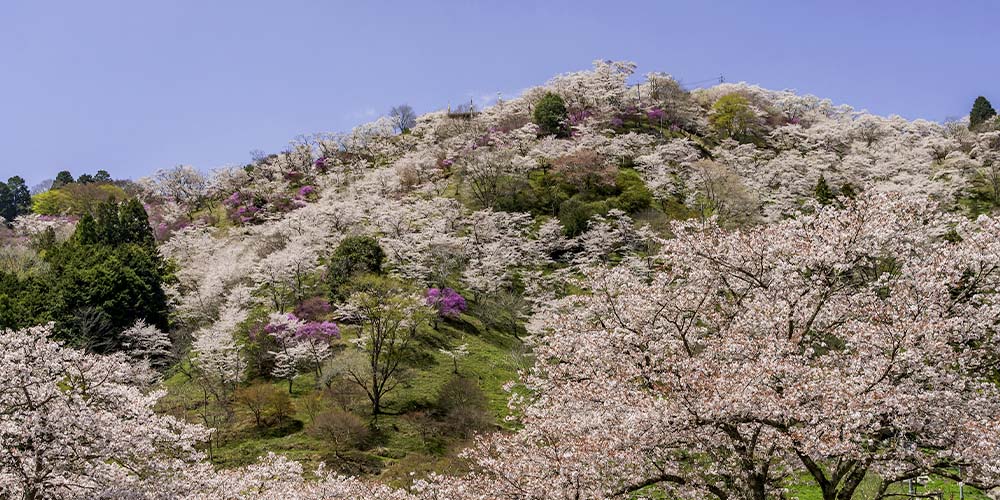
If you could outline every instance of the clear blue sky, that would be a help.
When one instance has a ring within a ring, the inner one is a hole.
[[[514,92],[541,83],[556,73],[588,68],[593,59],[626,59],[639,63],[639,73],[664,70],[687,82],[724,74],[728,81],[745,81],[773,88],[792,88],[879,113],[938,120],[967,113],[973,99],[980,93],[1000,102],[1000,73],[996,36],[1000,2],[888,1],[714,1],[418,2],[255,0],[73,1],[2,0],[0,8],[0,177],[19,174],[34,183],[67,168],[76,175],[104,168],[117,178],[137,178],[159,168],[185,163],[205,169],[247,161],[251,150],[277,151],[299,133],[346,130],[404,101],[421,113],[467,98]]]

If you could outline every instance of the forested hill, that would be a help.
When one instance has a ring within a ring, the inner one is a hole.
[[[251,163],[206,174],[182,165],[133,181],[65,172],[30,196],[20,177],[0,186],[4,225],[0,261],[0,492],[6,498],[488,499],[597,498],[839,499],[892,497],[913,486],[923,493],[982,495],[1000,483],[1000,406],[997,337],[1000,242],[1000,122],[986,99],[977,100],[969,120],[945,124],[869,114],[819,98],[735,83],[687,91],[668,75],[655,73],[637,80],[631,63],[597,61],[592,70],[566,74],[482,110],[467,105],[416,116],[408,105],[351,131],[296,138],[284,152],[256,154]]]

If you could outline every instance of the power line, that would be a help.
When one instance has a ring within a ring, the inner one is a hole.
[[[691,82],[678,81],[678,85],[679,84],[686,89],[689,89],[700,84],[708,83],[710,82],[725,83],[725,75],[720,75],[717,77],[709,78]]]

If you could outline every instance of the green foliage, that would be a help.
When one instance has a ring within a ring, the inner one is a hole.
[[[384,252],[375,239],[369,236],[353,236],[343,239],[329,259],[327,273],[328,282],[335,298],[341,298],[338,290],[353,277],[362,274],[370,273],[377,274],[381,273],[385,256]]]
[[[592,204],[581,201],[575,197],[562,203],[559,208],[558,217],[563,227],[566,236],[571,237],[577,236],[586,230],[589,219],[597,213]]]
[[[97,171],[93,178],[95,182],[111,182],[112,179],[109,173],[105,170],[102,169]]]
[[[112,184],[100,183],[80,184],[76,182],[35,195],[32,200],[32,210],[36,213],[43,215],[70,215],[81,216],[88,213],[94,214],[100,203],[111,200],[116,201],[121,201],[129,198],[128,194],[121,188]]]
[[[848,199],[854,199],[857,195],[857,190],[852,183],[844,183],[840,188],[840,193],[843,198]]]
[[[13,176],[8,179],[7,183],[0,182],[0,217],[3,217],[6,221],[11,222],[18,216],[29,212],[31,205],[31,197],[30,192],[23,179],[18,176]]]
[[[638,173],[632,169],[621,169],[617,175],[616,180],[616,188],[621,192],[614,204],[618,208],[628,213],[635,213],[647,208],[652,204],[652,193],[645,185]]]
[[[162,284],[168,270],[153,243],[151,230],[141,204],[133,200],[121,204],[106,202],[99,207],[96,217],[86,214],[80,221],[73,236],[65,243],[43,242],[41,256],[49,267],[45,273],[21,278],[0,273],[0,301],[4,310],[0,315],[0,326],[11,328],[56,321],[58,336],[72,344],[86,347],[96,352],[111,352],[121,347],[120,333],[140,319],[166,330],[168,306]]]
[[[56,319],[52,316],[50,296],[51,285],[46,275],[19,277],[8,273],[0,272],[0,329],[18,329],[44,323]]]
[[[821,174],[814,189],[814,195],[816,200],[822,205],[828,205],[835,199],[835,195],[826,180],[824,175]]]
[[[740,94],[732,93],[720,97],[712,106],[710,118],[710,123],[714,130],[723,138],[731,138],[741,142],[752,142],[756,139],[756,130],[758,123],[758,118],[752,109],[748,100]]]
[[[57,174],[51,187],[51,189],[57,189],[65,185],[70,184],[75,182],[74,178],[71,173],[67,170],[63,170]]]
[[[610,209],[615,208],[634,214],[650,207],[653,199],[651,191],[647,188],[638,173],[631,169],[619,169],[616,176],[614,186],[609,195],[598,192],[584,191],[579,192],[559,204],[558,217],[563,226],[565,234],[569,237],[577,236],[586,230],[590,219],[595,215],[605,215]]]
[[[528,210],[523,209],[518,211],[531,211],[538,213],[550,215],[557,215],[561,203],[562,203],[571,197],[559,186],[558,179],[555,175],[551,174],[545,169],[539,169],[529,173],[528,184],[532,199]]]
[[[60,215],[66,212],[71,203],[71,199],[69,194],[54,187],[48,191],[37,194],[32,198],[32,208],[33,212],[43,215]]]
[[[566,122],[568,115],[564,100],[558,95],[550,92],[544,95],[535,106],[533,113],[534,122],[538,125],[542,135],[554,135],[558,137],[567,137],[569,131]]]
[[[976,99],[970,112],[970,129],[974,129],[985,123],[990,119],[997,115],[997,113],[988,100],[983,96],[976,97]]]
[[[52,304],[52,314],[62,325],[60,332],[64,339],[79,345],[84,345],[98,352],[114,351],[120,347],[119,333],[140,318],[162,329],[167,327],[167,299],[162,287],[162,277],[165,267],[159,255],[147,247],[133,243],[126,243],[115,246],[100,244],[84,244],[71,240],[50,253],[48,258],[52,267],[50,297]],[[81,312],[92,308],[101,314],[87,313],[87,317],[98,316],[107,319],[109,330],[75,331],[72,326],[79,323]]]

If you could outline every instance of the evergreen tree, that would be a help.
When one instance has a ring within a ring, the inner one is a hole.
[[[52,184],[51,189],[57,189],[65,185],[75,183],[74,178],[68,170],[64,170],[59,172],[56,177]]]
[[[10,191],[12,210],[15,216],[26,214],[31,211],[31,193],[24,180],[19,176],[14,176],[8,179],[7,185]]]
[[[133,199],[120,203],[110,200],[101,203],[93,215],[86,213],[80,219],[71,240],[46,252],[46,260],[51,266],[49,279],[52,283],[49,293],[50,315],[58,324],[60,334],[65,340],[97,352],[111,352],[120,348],[122,331],[140,319],[166,330],[168,306],[162,284],[167,268],[155,245],[147,215],[141,203]]]
[[[118,219],[117,244],[130,243],[134,243],[155,250],[155,238],[151,227],[148,221],[148,215],[143,204],[134,198],[124,202],[118,206]]]
[[[536,105],[533,114],[534,122],[539,126],[541,135],[555,135],[558,137],[563,137],[567,136],[569,131],[566,122],[568,115],[564,100],[559,95],[549,92],[544,95]]]
[[[8,185],[0,182],[0,218],[9,225],[14,220],[10,213],[13,206],[12,203],[12,196]]]
[[[0,182],[0,216],[9,223],[19,216],[30,212],[31,208],[31,197],[30,192],[22,178],[18,176],[14,176],[9,178],[7,183]]]
[[[814,189],[814,195],[817,201],[822,205],[828,205],[834,200],[835,196],[828,184],[823,174],[822,173]]]
[[[984,96],[980,96],[976,98],[970,113],[970,128],[973,129],[986,122],[997,114],[989,101]]]
[[[79,245],[90,245],[97,244],[99,240],[98,234],[97,223],[93,216],[89,214],[84,214],[78,222],[72,240]]]
[[[102,169],[97,171],[93,178],[94,182],[111,182],[112,179],[109,173],[105,170]]]

